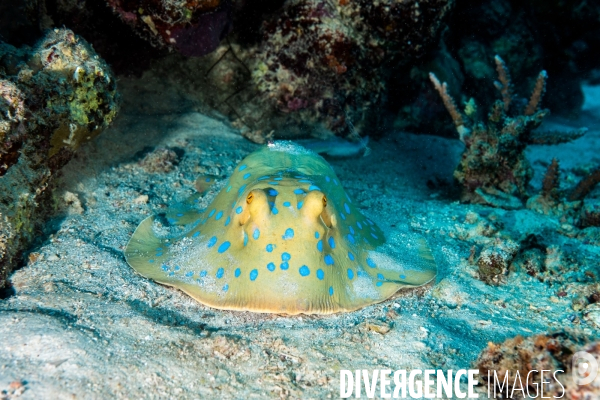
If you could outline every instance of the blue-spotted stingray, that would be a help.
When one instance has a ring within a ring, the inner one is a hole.
[[[401,288],[421,286],[436,276],[436,264],[424,238],[393,237],[388,239],[375,223],[363,215],[345,192],[332,168],[321,156],[290,142],[275,142],[247,156],[235,169],[231,177],[206,210],[177,208],[167,213],[168,221],[188,227],[184,234],[173,237],[158,237],[153,228],[156,217],[147,218],[136,229],[125,251],[126,260],[138,273],[157,282],[180,289],[205,305],[220,309],[289,314],[327,314],[353,310],[388,299]],[[188,200],[187,204],[197,203],[198,195]]]

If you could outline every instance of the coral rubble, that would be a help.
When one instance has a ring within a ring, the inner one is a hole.
[[[589,343],[566,333],[557,333],[548,335],[541,335],[525,338],[518,336],[499,344],[489,343],[487,348],[481,352],[476,362],[476,366],[480,372],[480,382],[487,388],[499,384],[495,389],[500,398],[522,399],[531,398],[552,397],[570,399],[591,399],[600,397],[600,375],[590,382],[582,385],[579,379],[585,377],[573,372],[573,368],[578,367],[584,359],[572,360],[574,354],[582,350],[596,359],[600,354],[600,342]],[[543,379],[546,383],[543,386],[543,396],[540,383]]]
[[[522,200],[528,197],[527,186],[532,177],[532,171],[523,151],[528,144],[556,144],[570,141],[583,135],[585,130],[565,133],[559,132],[539,133],[535,131],[549,111],[539,108],[547,77],[545,71],[540,72],[529,100],[516,98],[513,93],[511,80],[506,63],[497,55],[495,59],[499,79],[494,84],[501,94],[501,99],[494,102],[485,122],[479,119],[478,110],[474,100],[470,99],[465,105],[464,114],[459,110],[449,93],[445,83],[441,83],[433,73],[429,74],[431,81],[443,100],[445,105],[453,120],[460,139],[466,146],[459,165],[453,175],[462,188],[462,201],[489,205],[506,208],[519,208],[523,206]]]
[[[0,255],[0,287],[4,287],[6,276],[19,261],[22,250],[35,238],[43,220],[43,209],[48,206],[49,190],[54,175],[73,155],[78,146],[94,137],[107,127],[118,113],[118,98],[115,79],[109,68],[86,42],[68,29],[53,29],[33,48],[24,47],[18,49],[6,44],[0,44],[0,146],[0,181],[5,189],[0,192],[0,211],[3,236],[7,242]]]

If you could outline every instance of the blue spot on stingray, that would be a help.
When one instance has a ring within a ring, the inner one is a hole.
[[[378,235],[377,237],[374,233],[371,233],[371,236],[376,239],[378,239]]]
[[[174,272],[170,272],[169,271],[168,276],[174,276]]]
[[[301,276],[308,276],[310,273],[310,269],[305,265],[303,265],[303,266],[299,268],[299,272]]]
[[[192,236],[194,238],[198,237],[200,235],[200,231],[195,232]]]
[[[254,269],[250,272],[249,276],[251,281],[255,281],[258,276],[258,270],[256,269]]]
[[[225,222],[224,226],[227,226],[230,222],[231,219],[230,216],[228,216]]]
[[[216,214],[215,219],[215,220],[219,220],[222,217],[223,213],[224,212],[220,211]]]
[[[407,277],[405,275],[401,274],[399,275],[400,279],[404,279]]]
[[[352,201],[347,193],[345,194],[347,199],[350,203],[352,203]]]
[[[161,269],[166,272],[167,270],[168,272],[169,267],[167,265],[163,265],[162,264]]]
[[[257,228],[256,227],[253,233],[253,239],[256,240],[260,237],[260,230]]]
[[[334,238],[331,235],[328,240],[329,245],[332,249],[336,249],[334,248],[336,247]]]
[[[285,201],[287,202],[283,202],[283,206],[285,207],[289,207],[291,205],[290,202],[289,202]]]
[[[330,286],[329,289],[329,295],[332,296],[334,292],[334,290],[332,286]]]
[[[294,235],[294,230],[291,228],[287,228],[283,236],[282,237],[284,240],[293,239]]]
[[[355,230],[354,229],[352,226],[349,226],[350,233],[353,235],[355,234]]]
[[[274,247],[272,244],[268,244],[266,247],[266,251],[268,252],[272,252]]]
[[[367,258],[366,261],[368,266],[372,268],[376,268],[376,264],[371,258]]]
[[[280,177],[276,177],[278,178],[274,178],[274,181],[280,181],[284,178]]]
[[[205,182],[210,182],[211,180],[211,179],[207,177],[205,180]]]
[[[243,178],[244,180],[250,177],[252,175],[249,173],[247,173],[243,175]]]
[[[346,220],[346,217],[344,213],[342,212],[340,212],[340,217],[341,215],[342,220]]]
[[[175,266],[174,269],[175,271],[179,271],[181,269],[180,266]]]
[[[315,237],[317,240],[320,236],[319,232],[317,230],[315,233]]]
[[[375,224],[369,219],[366,219],[367,223],[372,226]]]
[[[227,194],[228,193],[231,191],[232,187],[233,186],[228,186],[226,190]]]
[[[292,192],[295,194],[303,194],[304,192],[304,190],[300,189],[296,189]]]
[[[217,211],[214,209],[209,213],[208,218],[212,217],[215,213]]]
[[[278,210],[274,205],[272,209],[273,210],[271,210],[273,214],[277,215],[278,214]]]
[[[323,245],[322,240],[319,240],[317,244],[317,247],[320,252],[324,251],[323,250]]]
[[[311,191],[315,190],[319,190],[319,191],[321,190],[318,186],[314,185],[310,185],[308,190]]]
[[[283,270],[287,270],[289,267],[289,266],[288,262],[283,262],[280,264],[280,268]]]
[[[248,241],[248,236],[246,232],[244,230],[244,239],[243,243],[244,247],[247,245]]]
[[[239,171],[242,171],[247,168],[247,165],[243,164],[245,165],[241,165],[239,168]]]
[[[299,201],[301,202],[298,202],[297,208],[300,209],[301,209],[303,205],[303,201]]]
[[[355,240],[353,235],[352,234],[348,234],[347,237],[348,241],[352,244],[355,244]]]
[[[352,269],[348,269],[347,272],[348,279],[352,280],[354,277],[354,273]]]
[[[207,272],[208,271],[204,270],[200,272],[199,276],[202,278],[207,276]]]
[[[358,220],[356,224],[358,228],[362,230],[362,225]]]
[[[291,259],[291,255],[289,253],[285,252],[281,254],[282,261],[289,261]]]
[[[269,195],[272,196],[276,196],[278,195],[278,191],[274,189],[269,189],[268,192]]]
[[[155,256],[158,257],[162,256],[164,254],[161,252],[157,252]]]
[[[274,271],[276,267],[274,263],[272,262],[271,262],[267,264],[267,269],[272,272]]]
[[[225,284],[222,289],[222,290],[226,292],[227,290],[228,292],[229,286],[228,284],[227,284]]]
[[[316,275],[319,280],[323,280],[324,278],[324,274],[323,270],[319,269],[318,269],[316,273]]]
[[[155,249],[157,250],[155,251],[160,251],[163,249],[160,247]]]
[[[270,178],[270,176],[263,176],[259,178],[258,177],[258,181],[266,180]]]
[[[194,272],[190,271],[188,272],[186,272],[185,276],[188,277],[192,277],[194,274]]]
[[[224,274],[224,270],[223,268],[219,268],[216,273],[216,278],[220,279],[222,278]]]
[[[241,274],[241,272],[240,268],[236,268],[236,270],[234,271],[234,275],[237,279]]]
[[[350,252],[348,252],[348,256],[351,261],[354,261],[355,259],[354,255]]]
[[[334,179],[333,181],[335,185],[339,185],[338,184],[337,180]]]
[[[383,280],[386,278],[380,273],[378,273],[377,276],[378,279]]]
[[[378,281],[376,284],[376,286],[380,287],[381,285],[382,287],[383,282],[382,281]]]
[[[217,238],[218,237],[214,236],[210,238],[207,244],[208,249],[209,248],[213,247],[216,243],[217,242]]]
[[[238,191],[238,194],[241,195],[241,194],[245,189],[247,185],[245,184],[241,186]]]
[[[329,176],[325,176],[325,178],[326,182],[330,182],[331,180]]]
[[[278,185],[279,183],[280,182],[270,181],[272,182],[268,182],[268,184],[273,185]]]
[[[344,203],[344,207],[346,211],[346,213],[350,214],[351,212],[349,207],[347,203]]]
[[[331,255],[330,256],[329,254],[324,257],[324,262],[325,260],[326,265],[332,265],[334,264],[334,260]]]
[[[181,217],[185,214],[181,213],[176,214],[177,217]]]
[[[230,248],[230,243],[229,241],[225,241],[219,246],[218,251],[219,253],[223,253],[228,250],[229,246]]]
[[[177,222],[177,219],[171,218],[167,218],[167,221],[171,224],[175,224],[173,223]]]
[[[310,180],[304,179],[300,179],[302,180],[298,180],[298,183],[312,183],[312,181]]]
[[[243,210],[244,209],[240,206],[238,206],[235,211],[236,211],[236,214],[240,214]]]

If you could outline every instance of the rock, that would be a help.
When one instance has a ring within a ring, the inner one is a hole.
[[[0,106],[0,185],[3,189],[0,194],[0,288],[6,286],[8,274],[20,260],[22,252],[35,238],[51,208],[51,193],[55,175],[71,158],[78,147],[100,133],[112,122],[119,108],[119,97],[116,90],[116,81],[109,67],[86,42],[67,29],[53,29],[36,46],[17,49],[7,44],[0,43]],[[74,203],[76,197],[71,196],[63,202]],[[82,211],[81,204],[75,204],[75,212]]]

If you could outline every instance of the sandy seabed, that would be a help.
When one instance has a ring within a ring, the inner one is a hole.
[[[123,250],[138,222],[193,194],[195,178],[206,173],[227,177],[243,157],[260,147],[245,140],[224,121],[191,110],[184,112],[145,113],[127,106],[136,94],[127,90],[124,110],[114,125],[82,150],[64,170],[58,194],[60,208],[24,266],[11,276],[15,294],[0,302],[0,390],[19,380],[25,384],[21,399],[98,398],[339,398],[339,369],[468,369],[490,341],[497,342],[516,336],[570,330],[597,337],[600,331],[572,307],[573,298],[595,282],[586,271],[600,277],[600,243],[585,244],[564,229],[558,220],[526,209],[511,211],[457,203],[452,187],[452,173],[463,149],[460,141],[394,131],[372,144],[369,157],[329,160],[346,190],[367,216],[389,231],[411,230],[425,235],[432,248],[440,270],[434,284],[358,311],[328,316],[288,316],[222,311],[205,307],[184,294],[141,277],[124,261]],[[534,233],[552,251],[560,272],[541,279],[518,269],[510,271],[499,286],[490,286],[478,279],[477,266],[468,257],[501,237],[521,242]],[[573,143],[549,147],[532,146],[527,153],[536,173],[532,186],[539,188],[543,174],[552,157],[559,158],[563,172],[561,186],[574,185],[577,168],[600,164],[600,97],[596,88],[586,88],[587,102],[580,122],[553,121],[547,125],[588,125],[590,133]],[[200,201],[205,208],[215,194],[214,189]]]

